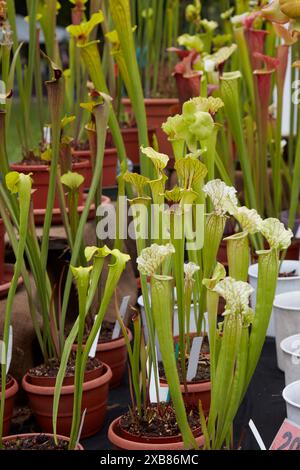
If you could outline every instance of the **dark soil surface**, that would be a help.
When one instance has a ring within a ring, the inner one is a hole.
[[[26,438],[17,438],[16,440],[7,442],[4,443],[4,449],[7,450],[68,450],[68,441],[59,440],[57,445],[55,445],[54,439],[45,435],[41,434],[39,435]]]
[[[48,364],[43,364],[29,370],[29,374],[36,377],[49,377],[53,378],[57,376],[60,366],[60,362],[56,359],[51,359]],[[75,370],[76,354],[77,353],[73,352],[68,362],[65,377],[73,377],[75,374]],[[94,370],[102,366],[98,359],[94,358],[88,358],[86,368],[86,372]]]
[[[210,379],[210,360],[208,356],[201,354],[200,358],[199,359],[198,367],[196,375],[192,381],[191,382],[191,383],[195,383],[205,381],[209,381]],[[180,381],[183,384],[184,380],[182,373],[180,360],[177,363],[177,368]],[[159,367],[159,374],[161,378],[165,379],[165,375],[163,365],[161,361],[158,365]],[[186,360],[186,370],[188,366],[188,360]]]
[[[279,273],[279,278],[284,278],[297,277],[298,275],[296,270],[294,270],[290,272]]]
[[[98,343],[103,343],[108,342],[112,340],[112,336],[115,325],[115,323],[111,323],[106,321],[105,320],[102,324],[101,330]],[[120,332],[119,337],[123,336],[122,333],[121,329]]]
[[[121,429],[135,436],[147,437],[151,438],[158,437],[171,437],[180,435],[180,431],[178,426],[173,408],[169,405],[161,404],[159,407],[155,406],[147,408],[142,418],[131,412],[130,411],[122,416],[120,423]],[[192,430],[195,430],[200,427],[199,421],[199,417],[195,412],[191,412],[188,416],[189,423]]]
[[[209,348],[209,343],[208,338],[209,337],[205,336],[202,343],[201,352],[199,359],[198,367],[196,375],[190,383],[195,383],[210,380],[210,369]],[[178,359],[177,366],[178,372],[181,384],[184,380],[181,368],[181,363]],[[161,361],[158,366],[159,366],[159,374],[161,378],[165,379],[164,367]],[[188,367],[189,358],[187,356],[186,361],[186,371]]]

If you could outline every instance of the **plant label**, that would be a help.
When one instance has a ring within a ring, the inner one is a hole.
[[[158,401],[162,402],[166,402],[168,401],[169,391],[169,387],[163,387],[158,384],[159,385],[158,390],[158,398],[157,395],[156,385],[155,378],[155,369],[156,369],[157,376],[159,381],[159,373],[157,360],[155,366],[153,363],[150,370],[150,363],[148,358],[147,362],[147,366],[148,376],[150,376],[149,393],[150,402],[153,403],[157,403]],[[156,352],[156,358],[157,356],[157,350]]]
[[[250,419],[249,424],[249,426],[260,448],[260,450],[266,450],[265,444],[264,443],[259,432],[254,423],[252,419]]]
[[[190,353],[190,355],[187,373],[187,381],[190,381],[189,382],[193,380],[197,373],[199,358],[203,340],[203,336],[194,337]]]
[[[130,298],[130,296],[126,296],[124,297],[123,297],[120,308],[120,317],[123,319],[126,313],[128,305]],[[112,335],[112,340],[117,339],[119,336],[121,327],[119,322],[117,321],[116,321]]]
[[[101,330],[101,327],[100,327],[98,332],[97,333],[94,341],[92,345],[89,353],[89,357],[94,358],[96,356],[96,352],[99,338]],[[96,314],[94,322],[95,321],[96,321],[97,316]]]
[[[6,353],[6,349],[4,341],[0,341],[0,362],[1,366],[6,364],[6,373],[8,373],[10,367],[12,356],[13,336],[13,331],[12,326],[10,326],[9,331],[9,338],[8,342],[7,355]]]
[[[84,423],[86,415],[87,409],[84,409],[82,416],[80,425],[78,433],[78,435],[76,443],[76,448],[78,444],[79,444],[81,436]]]
[[[299,426],[288,419],[285,419],[274,440],[269,450],[300,450],[300,426]]]
[[[6,369],[6,373],[8,373],[10,366],[12,358],[12,354],[13,340],[13,330],[12,326],[10,326],[9,331],[9,340],[8,345],[7,358]]]

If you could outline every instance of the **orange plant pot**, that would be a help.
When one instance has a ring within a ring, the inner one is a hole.
[[[83,385],[82,410],[87,410],[82,432],[82,438],[87,438],[99,432],[102,427],[106,414],[109,389],[109,385],[112,375],[111,369],[105,364],[103,364],[103,374],[93,380],[85,381]],[[27,373],[23,379],[22,384],[23,388],[27,393],[30,405],[38,424],[44,433],[49,433],[53,432],[52,417],[54,393],[54,386],[41,386],[35,385],[30,382],[30,378]],[[57,432],[62,435],[70,435],[73,411],[73,401],[75,388],[74,385],[67,385],[62,387],[59,410],[58,413]]]
[[[159,151],[166,154],[170,157],[172,157],[173,153],[172,147],[166,135],[161,128],[162,124],[166,121],[168,117],[173,115],[178,112],[179,103],[179,99],[165,99],[161,98],[153,99],[144,99],[146,109],[147,121],[148,129],[155,128],[159,147]],[[131,103],[129,99],[122,99],[124,105],[126,113],[132,114],[132,108]]]
[[[142,437],[139,440],[138,436],[135,440],[128,439],[124,436],[121,429],[119,425],[120,417],[111,423],[108,433],[108,437],[110,441],[116,449],[125,450],[156,450],[160,451],[169,450],[184,450],[184,445],[182,440],[178,440],[175,436],[173,441],[171,437],[154,438],[152,442],[151,439],[152,438],[146,439]],[[200,449],[204,444],[204,437],[205,436],[201,435],[195,438],[197,443]]]

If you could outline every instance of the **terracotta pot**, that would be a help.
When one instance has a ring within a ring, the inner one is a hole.
[[[28,381],[33,385],[34,385],[42,387],[55,387],[56,379],[56,377],[42,377],[33,375],[28,372],[27,377],[28,375]],[[102,376],[103,374],[103,364],[101,364],[99,368],[89,371],[85,372],[85,374],[84,378],[85,382],[88,382]],[[63,386],[74,385],[74,376],[69,376],[71,377],[65,377],[63,382]]]
[[[158,440],[157,438],[155,442],[151,442],[151,438],[146,443],[142,437],[142,439],[130,440],[122,436],[122,432],[119,425],[120,417],[111,423],[108,433],[108,438],[115,448],[125,450],[156,450],[160,451],[167,450],[184,450],[184,446],[182,441],[178,441],[175,436],[173,443],[169,437],[165,439],[161,437],[161,442],[157,442]],[[196,441],[200,449],[204,444],[204,436],[203,435],[196,437]]]
[[[34,436],[38,436],[41,434],[39,433],[30,433],[26,434],[21,434],[9,436],[3,438],[3,443],[8,442],[15,440],[16,440],[19,438],[29,438]],[[64,436],[58,435],[57,434],[58,439],[63,440],[69,442],[69,438]],[[79,443],[77,445],[75,450],[78,451],[82,451],[84,450],[83,446]],[[53,437],[53,434],[47,433],[45,433],[43,434],[49,437]]]
[[[22,163],[16,164],[11,164],[11,170],[19,172],[26,174],[32,173],[33,185],[33,190],[37,190],[32,195],[34,210],[45,210],[46,208],[49,184],[49,165],[29,165]],[[78,172],[78,173],[85,172],[89,163],[87,159],[82,161],[73,163],[72,170]],[[84,190],[83,184],[80,188],[79,193],[78,206],[84,206],[83,190]],[[54,203],[54,210],[59,208],[59,200],[57,194]]]
[[[106,148],[104,154],[103,167],[102,188],[114,187],[116,186],[117,166],[118,159],[117,150],[113,148]],[[85,189],[90,187],[93,175],[92,163],[91,158],[91,154],[90,150],[72,150],[73,156],[81,159],[87,159],[88,163],[86,167],[83,172],[78,172],[83,175],[85,179],[84,185]]]
[[[100,343],[97,345],[96,356],[98,360],[107,364],[108,364],[112,371],[112,378],[110,384],[110,388],[115,388],[119,386],[121,382],[125,372],[127,363],[127,349],[124,337],[123,336],[119,338],[108,342]],[[132,339],[132,335],[129,329],[127,329],[128,335],[131,342]]]
[[[199,382],[187,382],[186,388],[182,382],[180,386],[184,401],[188,409],[194,408],[198,409],[199,404],[199,400],[201,400],[202,405],[204,413],[208,412],[210,408],[211,394],[211,382],[208,380],[204,380]],[[160,382],[162,386],[167,386],[167,380],[161,377]],[[196,333],[190,333],[190,337],[191,339],[198,335]],[[179,336],[175,336],[174,339],[175,345],[179,340]],[[205,334],[201,333],[201,337]]]
[[[187,383],[187,389],[182,383],[180,386],[183,397],[185,404],[188,409],[192,408],[194,409],[198,409],[200,399],[201,401],[204,413],[208,413],[210,408],[211,394],[211,381],[202,381],[200,382],[193,382]],[[167,386],[167,381],[164,379],[160,379],[160,384],[163,386]]]
[[[144,99],[146,110],[148,128],[154,128],[156,131],[159,147],[159,151],[166,154],[170,157],[173,155],[172,147],[165,133],[162,131],[161,126],[167,119],[170,116],[176,114],[179,103],[179,99],[167,99],[160,98],[156,99]],[[131,103],[129,99],[122,99],[124,105],[126,113],[132,114],[132,108]]]
[[[138,132],[138,127],[130,127],[128,128],[122,128],[121,131],[126,151],[127,156],[132,162],[134,166],[140,166],[140,150]],[[107,132],[107,138],[106,142],[108,147],[113,147],[113,140],[111,132]],[[155,128],[151,129],[148,129],[148,136],[150,145],[152,146],[153,138],[155,132]]]
[[[4,271],[5,251],[5,238],[4,240],[5,234],[5,227],[3,222],[1,218],[0,221],[0,285],[4,280]]]
[[[114,340],[102,343],[98,343],[96,350],[96,358],[102,363],[107,364],[110,368],[112,372],[112,378],[110,382],[110,390],[119,386],[121,382],[125,372],[127,363],[127,349],[125,340],[123,336]],[[128,328],[127,331],[130,341],[132,341],[132,333]],[[77,347],[76,345],[73,345],[72,349],[76,351]]]
[[[103,375],[93,380],[83,383],[82,411],[87,408],[87,410],[82,432],[82,438],[86,438],[95,434],[101,429],[106,415],[109,385],[112,375],[110,367],[103,363]],[[52,430],[52,414],[54,391],[54,387],[43,387],[34,385],[30,382],[30,378],[27,373],[23,378],[22,385],[28,395],[30,406],[36,418],[38,424],[43,431],[50,434]],[[69,435],[71,430],[73,407],[74,385],[62,386],[59,410],[58,415],[57,432],[62,435]]]
[[[15,379],[11,377],[6,387],[5,398],[4,420],[3,425],[3,434],[4,436],[8,435],[10,430],[11,420],[13,414],[14,400],[19,388],[17,383]],[[1,398],[1,391],[0,393],[0,400]]]

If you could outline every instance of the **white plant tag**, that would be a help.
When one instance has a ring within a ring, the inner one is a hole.
[[[43,135],[44,141],[46,144],[50,144],[51,142],[51,128],[48,126],[44,126],[43,131]]]
[[[13,340],[13,330],[12,326],[10,326],[9,331],[9,341],[8,345],[7,360],[6,369],[6,373],[8,373],[10,366],[12,358],[12,354]]]
[[[130,296],[126,296],[124,297],[123,297],[120,308],[120,317],[123,319],[126,313],[128,305],[130,298]],[[117,321],[116,321],[112,335],[112,340],[117,339],[119,336],[121,327],[119,322]]]
[[[12,356],[13,336],[13,331],[12,326],[10,326],[9,331],[9,340],[8,344],[7,357],[6,356],[6,349],[4,341],[0,341],[0,362],[1,366],[6,364],[6,373],[8,373],[10,367]]]
[[[159,389],[158,391],[159,397],[157,397],[154,368],[154,364],[152,364],[151,369],[150,371],[149,362],[149,358],[147,361],[148,378],[150,375],[149,394],[150,402],[152,403],[156,403],[159,401],[166,402],[169,395],[169,387],[163,387],[159,385]],[[159,379],[159,373],[157,360],[155,366],[157,372],[157,376]],[[157,350],[156,352],[156,358],[157,356]]]
[[[300,239],[300,225],[299,225],[296,233],[295,238]]]
[[[191,381],[196,375],[198,367],[199,358],[203,340],[203,336],[194,337],[190,353],[190,355],[187,373],[187,381]]]
[[[6,102],[7,95],[6,90],[6,86],[5,82],[1,80],[0,83],[0,104],[5,104]]]
[[[78,433],[77,441],[76,442],[76,447],[75,447],[76,449],[78,444],[79,444],[82,432],[83,427],[86,414],[87,410],[86,408],[83,412],[80,425]]]
[[[96,356],[96,352],[99,338],[101,330],[101,327],[100,327],[98,332],[97,333],[94,341],[92,345],[89,353],[89,357],[94,358]],[[97,317],[97,315],[96,314],[94,322],[96,321]]]
[[[265,444],[264,443],[254,423],[252,419],[250,419],[249,424],[249,426],[260,448],[260,450],[266,450]]]

